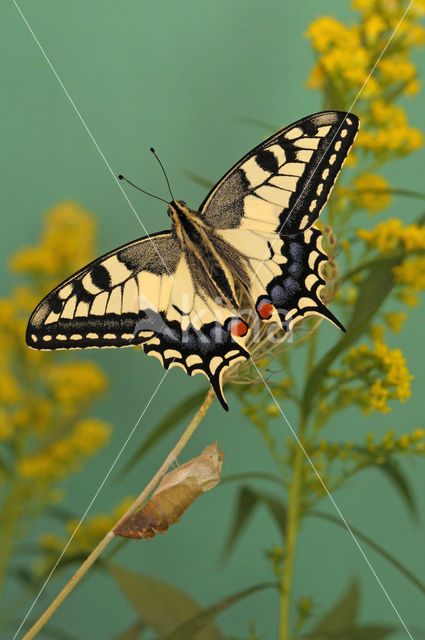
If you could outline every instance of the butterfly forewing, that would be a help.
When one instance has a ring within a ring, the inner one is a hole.
[[[316,114],[302,119],[278,132],[251,151],[228,172],[210,193],[201,205],[200,210],[206,221],[216,228],[241,228],[280,233],[284,235],[296,234],[308,228],[316,220],[328,197],[339,172],[358,131],[358,118],[352,114],[332,111]]]

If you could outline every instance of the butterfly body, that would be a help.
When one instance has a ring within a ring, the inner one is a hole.
[[[41,301],[29,320],[26,338],[28,346],[38,349],[55,349],[125,347],[141,344],[145,352],[158,358],[165,368],[179,366],[190,375],[202,373],[208,377],[223,407],[227,409],[222,389],[223,374],[237,362],[249,359],[254,321],[280,324],[285,333],[309,314],[321,316],[343,328],[319,297],[325,282],[320,271],[327,258],[322,248],[320,231],[314,224],[329,195],[358,130],[358,119],[353,114],[330,111],[309,116],[279,131],[247,154],[212,189],[197,211],[190,210],[184,202],[172,200],[167,211],[172,221],[171,229],[131,242],[100,257],[60,284]]]
[[[240,306],[237,298],[235,278],[239,281],[242,287],[249,291],[249,277],[243,267],[243,256],[223,239],[218,237],[211,226],[205,223],[199,213],[191,210],[182,202],[172,201],[169,206],[169,214],[173,221],[172,230],[179,242],[181,250],[186,255],[193,282],[197,285],[199,294],[202,290],[207,295],[217,300],[219,304],[226,305],[234,309]]]

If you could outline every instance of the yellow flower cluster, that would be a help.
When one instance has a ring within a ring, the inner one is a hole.
[[[419,257],[415,259],[403,261],[401,265],[394,267],[393,271],[394,273],[396,282],[403,285],[407,285],[412,291],[421,291],[425,290],[425,256],[423,257]]]
[[[73,413],[79,411],[101,393],[106,389],[107,382],[106,377],[96,364],[86,361],[74,361],[67,363],[60,363],[51,365],[47,374],[47,380],[48,386],[54,400],[60,404],[64,412],[69,413]]]
[[[405,359],[399,349],[390,349],[379,334],[375,339],[373,347],[363,344],[350,350],[343,360],[341,370],[335,370],[331,372],[331,377],[337,382],[334,386],[335,396],[334,404],[339,405],[358,404],[365,413],[376,410],[384,414],[392,410],[387,403],[391,399],[397,399],[402,402],[409,398],[411,394],[410,382],[413,377],[408,370]]]
[[[127,497],[109,514],[98,514],[90,517],[80,525],[74,537],[68,553],[76,556],[89,553],[95,546],[114,526],[129,508],[134,501],[135,497]],[[51,533],[45,533],[40,536],[40,545],[44,553],[42,564],[39,569],[45,570],[53,564],[64,548],[70,536],[73,535],[79,523],[79,519],[71,519],[67,522],[66,529],[66,537]]]
[[[341,95],[355,88],[360,89],[367,79],[371,64],[370,52],[362,44],[362,33],[358,26],[348,27],[331,17],[327,16],[319,18],[310,25],[306,35],[311,38],[313,47],[319,55],[318,62],[313,68],[308,83],[311,88],[318,89],[324,89],[326,85],[331,85],[335,92]],[[377,91],[376,81],[372,78],[365,89],[369,94],[373,94]]]
[[[407,6],[407,0],[389,0],[373,2],[352,1],[352,7],[359,12],[358,22],[348,26],[330,17],[321,17],[311,24],[307,32],[317,56],[317,60],[307,83],[311,88],[323,91],[325,98],[325,106],[344,109],[349,107],[356,98],[356,109],[362,124],[356,143],[356,149],[372,154],[378,162],[412,152],[423,144],[422,133],[417,129],[410,127],[404,110],[392,104],[397,97],[403,94],[409,96],[415,95],[419,88],[416,68],[409,57],[411,47],[421,47],[425,41],[425,30],[418,22],[421,12],[417,6],[409,11],[400,25],[399,22]],[[391,47],[386,50],[373,74],[369,74],[392,36]]]
[[[16,272],[34,277],[47,276],[47,286],[51,286],[50,282],[56,283],[88,262],[93,258],[96,229],[96,225],[92,215],[87,212],[79,205],[73,202],[62,202],[47,212],[45,228],[40,242],[37,246],[21,248],[10,261],[10,268]]]
[[[384,254],[401,248],[406,251],[407,257],[397,266],[393,268],[394,277],[397,284],[401,285],[401,290],[397,293],[400,299],[409,306],[413,306],[418,303],[417,292],[425,290],[425,258],[422,254],[415,258],[414,252],[422,253],[425,249],[425,227],[416,223],[404,226],[399,219],[389,219],[377,225],[374,230],[358,230],[357,234],[366,244],[370,248],[374,248]]]
[[[93,456],[109,440],[110,430],[109,425],[97,419],[77,420],[70,434],[63,438],[55,440],[52,444],[46,446],[41,452],[37,452],[27,457],[23,457],[18,463],[18,470],[22,477],[43,483],[48,483],[62,477],[79,468],[85,458]]]
[[[423,136],[420,130],[409,126],[406,113],[403,108],[391,104],[381,99],[370,101],[368,112],[362,118],[363,127],[359,132],[356,144],[357,148],[361,147],[364,151],[373,153],[380,161],[389,159],[393,157],[405,155],[414,151],[421,147],[423,143]]]
[[[355,206],[360,209],[362,208],[373,214],[387,208],[390,204],[392,199],[389,182],[382,176],[367,172],[358,176],[354,181],[354,189],[352,190],[345,187],[341,188],[343,193],[347,193]]]
[[[381,253],[387,253],[399,247],[404,248],[407,252],[411,252],[425,249],[425,227],[415,223],[403,226],[401,219],[391,218],[380,223],[372,230],[367,230],[361,229],[357,231],[358,237],[365,241],[368,246],[376,249]]]
[[[78,205],[69,202],[55,206],[48,214],[40,245],[20,250],[12,259],[11,266],[29,279],[29,285],[19,285],[9,298],[0,300],[0,440],[9,441],[13,455],[8,462],[8,467],[1,477],[5,496],[19,480],[22,512],[28,514],[33,500],[40,506],[57,499],[56,482],[78,468],[107,442],[111,430],[107,424],[94,418],[88,418],[87,414],[93,403],[106,387],[106,377],[97,365],[91,362],[71,359],[69,354],[38,352],[26,348],[24,336],[29,313],[50,287],[55,285],[71,272],[93,258],[95,233],[96,229],[93,218]]]
[[[403,434],[397,437],[394,430],[390,430],[383,435],[380,440],[376,441],[373,433],[367,434],[363,445],[356,445],[352,442],[348,442],[344,444],[329,442],[323,439],[319,440],[318,447],[310,451],[310,455],[316,459],[324,458],[328,461],[332,461],[337,459],[354,461],[359,462],[364,465],[366,461],[371,461],[370,454],[372,454],[375,461],[382,464],[388,458],[388,454],[399,454],[412,453],[422,455],[425,451],[425,430],[421,428],[417,428],[409,434]]]

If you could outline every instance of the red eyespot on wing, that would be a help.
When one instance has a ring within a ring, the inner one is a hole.
[[[236,318],[238,319],[233,319],[230,323],[230,332],[233,336],[238,337],[242,337],[246,335],[248,331],[248,325],[240,319]]]
[[[257,312],[261,318],[266,320],[271,318],[270,317],[272,316],[274,308],[272,304],[266,300],[261,300],[257,306]]]

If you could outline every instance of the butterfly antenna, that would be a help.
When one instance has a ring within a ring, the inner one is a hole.
[[[167,184],[172,200],[175,200],[170,185],[166,172],[162,163],[155,151],[153,147],[151,147],[150,150],[153,154],[157,160],[161,168],[166,180]]]
[[[125,181],[138,190],[142,192],[167,204],[169,203],[164,199],[144,190],[139,187],[122,175],[120,175],[122,174],[118,175],[118,178]]]

